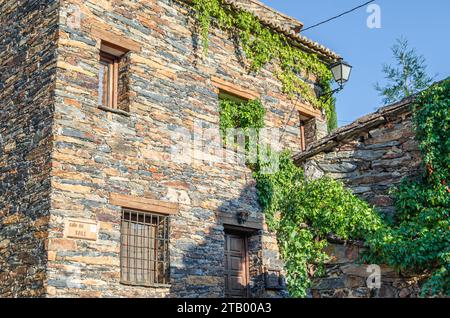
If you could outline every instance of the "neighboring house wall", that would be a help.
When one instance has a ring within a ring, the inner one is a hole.
[[[421,173],[421,156],[412,123],[412,99],[407,99],[398,103],[384,107],[376,112],[363,117],[351,124],[338,129],[328,136],[310,145],[306,151],[295,156],[296,164],[303,167],[307,178],[314,179],[326,176],[343,181],[347,188],[386,215],[393,216],[395,212],[393,199],[389,191],[403,180],[418,177]],[[364,246],[363,242],[330,242],[327,252],[331,259],[325,264],[326,271],[324,276],[313,281],[312,296],[319,298],[373,297],[377,298],[418,297],[421,278],[407,273],[398,273],[393,269],[383,265],[380,266],[380,286],[371,289],[367,282],[375,282],[376,267],[358,264],[358,260]]]
[[[52,137],[51,131],[54,108],[54,82],[56,70],[56,48],[58,17],[58,1],[49,0],[31,1],[4,0],[0,2],[0,124],[0,297],[39,297],[45,294],[45,283],[47,256],[45,248],[50,207],[50,180]]]
[[[312,291],[313,298],[419,298],[421,277],[407,273],[400,274],[393,269],[383,265],[379,266],[369,265],[361,265],[357,263],[360,256],[364,250],[362,243],[355,242],[339,243],[329,243],[326,252],[331,258],[325,265],[326,272],[323,278],[313,280]]]
[[[360,197],[376,207],[382,213],[392,216],[394,212],[394,202],[389,190],[406,178],[415,178],[421,174],[421,155],[413,128],[411,108],[411,100],[405,100],[399,103],[384,107],[375,113],[363,117],[349,125],[338,129],[328,136],[310,145],[306,152],[300,153],[295,157],[296,163],[304,168],[306,177],[314,179],[325,175],[344,182],[347,187]]]

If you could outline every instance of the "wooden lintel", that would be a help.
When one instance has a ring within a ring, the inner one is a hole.
[[[136,52],[140,52],[141,50],[141,46],[136,42],[123,36],[117,35],[109,31],[95,26],[91,28],[91,33],[94,37],[109,43],[130,51]]]
[[[214,76],[212,76],[211,81],[213,86],[217,88],[217,89],[236,96],[239,97],[250,100],[260,99],[260,95],[259,93],[236,85]]]
[[[322,116],[322,112],[318,109],[317,109],[310,105],[297,101],[295,101],[294,104],[301,115],[308,117],[312,117],[321,118]]]
[[[179,205],[176,203],[169,202],[151,199],[120,194],[114,193],[110,193],[110,204],[123,207],[124,208],[134,209],[142,211],[149,212],[157,213],[167,215],[173,215],[178,214],[179,210]]]

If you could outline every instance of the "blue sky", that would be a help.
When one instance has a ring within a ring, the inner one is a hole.
[[[391,61],[391,53],[390,48],[397,38],[404,36],[409,40],[410,46],[416,48],[419,53],[425,56],[430,75],[437,75],[437,80],[450,76],[450,20],[448,16],[450,12],[450,0],[378,0],[374,3],[379,5],[381,9],[381,29],[369,29],[366,22],[369,15],[364,7],[355,12],[304,33],[304,35],[328,47],[338,53],[354,67],[351,79],[343,91],[337,95],[337,106],[339,125],[344,125],[366,114],[374,111],[382,105],[381,98],[372,86],[378,81],[383,84],[382,64]],[[366,0],[260,0],[266,4],[303,22],[306,27],[341,13],[368,1]]]

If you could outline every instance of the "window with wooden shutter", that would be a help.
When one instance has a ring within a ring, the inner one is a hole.
[[[127,111],[128,107],[126,99],[127,97],[127,73],[126,75],[127,65],[125,56],[128,51],[116,45],[107,43],[102,41],[99,62],[98,100],[98,106],[106,110],[116,110]]]
[[[98,94],[99,100],[99,105],[106,107],[113,108],[117,108],[118,90],[118,81],[119,73],[118,66],[119,62],[117,57],[101,52],[100,57],[99,80]]]

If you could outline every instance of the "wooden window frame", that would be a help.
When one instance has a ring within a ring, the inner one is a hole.
[[[301,150],[302,152],[306,151],[306,147],[305,132],[305,121],[301,119],[300,122],[300,138]]]
[[[108,97],[108,101],[106,105],[101,104],[99,99],[99,106],[107,107],[113,109],[118,109],[118,105],[119,73],[119,67],[120,57],[115,56],[102,51],[100,53],[100,62],[108,63],[110,66],[108,76],[108,88],[106,93]],[[103,84],[99,83],[99,86]]]
[[[131,282],[122,278],[122,232],[123,232],[121,227],[120,256],[120,273],[121,277],[120,280],[121,284],[133,286],[154,287],[161,287],[165,288],[170,287],[170,255],[169,251],[170,243],[170,216],[179,214],[179,204],[171,202],[164,201],[141,197],[132,196],[118,193],[110,193],[109,203],[122,208],[121,226],[122,228],[122,220],[124,211],[130,211],[128,212],[157,216],[160,218],[164,218],[168,221],[167,246],[167,265],[169,273],[169,276],[164,284],[156,283],[146,284]]]
[[[307,126],[307,123],[315,118],[319,118],[316,116],[312,116],[311,114],[303,112],[304,111],[299,111],[299,115],[300,125],[299,129],[300,131],[300,142],[301,152],[305,152],[308,146],[307,142],[306,141],[305,127]]]

